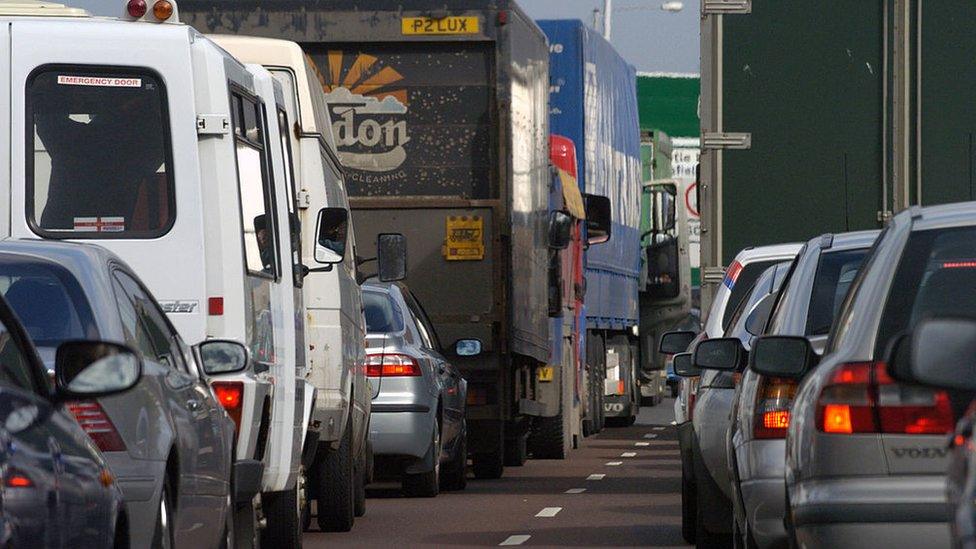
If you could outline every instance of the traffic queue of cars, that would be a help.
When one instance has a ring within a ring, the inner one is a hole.
[[[0,66],[10,77],[0,91],[9,100],[0,116],[21,139],[0,138],[4,195],[9,197],[0,236],[0,546],[91,547],[297,547],[313,516],[323,531],[347,531],[365,511],[365,486],[377,472],[399,474],[407,495],[432,497],[443,489],[463,489],[466,481],[466,382],[450,362],[422,308],[405,285],[406,243],[400,234],[379,234],[376,259],[360,259],[327,106],[317,73],[297,44],[279,40],[204,36],[179,22],[178,7],[172,0],[128,0],[121,19],[89,17],[85,11],[55,4],[23,2],[0,6]],[[454,349],[477,355],[481,341],[463,340]]]
[[[684,539],[701,547],[731,545],[739,547],[901,547],[972,546],[976,541],[974,499],[976,487],[973,434],[976,388],[976,202],[909,209],[896,216],[880,234],[876,231],[821,235],[803,244],[745,250],[731,266],[707,319],[727,319],[723,332],[670,332],[661,339],[660,351],[673,355],[675,373],[683,377],[683,422],[678,425],[682,455],[682,522]],[[766,264],[750,261],[750,255],[784,252]],[[750,264],[754,266],[748,288],[738,289]]]

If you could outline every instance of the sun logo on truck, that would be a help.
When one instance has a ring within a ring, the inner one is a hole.
[[[405,144],[410,140],[407,129],[408,94],[402,83],[404,76],[374,56],[366,54],[347,56],[341,51],[331,50],[320,60],[318,77],[325,92],[333,122],[333,130],[341,161],[349,168],[370,172],[391,172],[400,167],[406,159]]]

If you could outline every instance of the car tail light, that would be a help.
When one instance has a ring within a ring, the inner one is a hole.
[[[30,477],[25,473],[15,468],[9,468],[5,471],[4,478],[4,485],[9,488],[30,488],[34,486],[34,484]]]
[[[114,452],[126,450],[124,442],[110,419],[97,401],[77,401],[66,404],[68,409],[79,424],[102,452]]]
[[[373,354],[367,355],[366,364],[368,377],[402,377],[421,376],[421,371],[420,366],[414,358],[407,355],[392,353],[386,353],[382,354]]]
[[[172,3],[167,0],[158,0],[153,7],[153,13],[155,18],[160,21],[166,21],[173,15],[174,9]]]
[[[126,10],[129,15],[130,16],[136,19],[143,17],[147,11],[147,5],[145,0],[129,0],[126,7]]]
[[[790,407],[798,389],[798,382],[790,379],[760,377],[758,390],[756,395],[754,427],[754,438],[759,439],[768,439],[785,438],[790,421]]]
[[[224,313],[224,302],[223,297],[208,297],[208,316],[222,316]]]
[[[818,401],[817,416],[817,428],[823,432],[841,434],[864,433],[912,434],[945,434],[952,430],[954,423],[948,395],[945,391],[898,383],[888,375],[885,362],[862,362],[845,364],[832,374],[829,382],[822,390]]]
[[[241,422],[243,403],[243,395],[244,391],[243,382],[237,381],[215,381],[210,384],[217,400],[235,423],[235,433],[239,432]]]

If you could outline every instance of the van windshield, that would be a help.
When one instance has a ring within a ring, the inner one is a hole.
[[[44,236],[79,238],[148,238],[162,236],[173,223],[175,207],[164,89],[159,78],[140,71],[72,70],[53,67],[35,72],[28,84],[27,97],[30,148],[27,153],[27,218],[35,231]]]

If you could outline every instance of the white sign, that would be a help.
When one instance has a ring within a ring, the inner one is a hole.
[[[87,86],[96,87],[111,87],[140,88],[142,84],[141,78],[98,77],[94,76],[81,76],[59,75],[56,82],[61,85]]]

